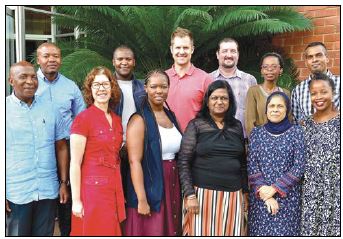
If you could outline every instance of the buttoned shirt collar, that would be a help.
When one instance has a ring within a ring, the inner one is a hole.
[[[218,68],[213,75],[216,79],[217,77],[221,76],[225,78],[232,78],[236,77],[241,79],[242,77],[242,73],[237,67],[234,74],[235,75],[229,76],[231,77],[226,77],[221,73],[219,68]]]
[[[328,70],[324,73],[330,78],[333,78],[334,75]],[[309,81],[312,80],[313,76],[313,74],[311,73],[308,78],[307,80]]]
[[[36,100],[36,96],[34,96],[32,102],[30,106],[25,102],[21,100],[16,96],[14,90],[11,95],[11,97],[14,103],[15,103],[21,106],[28,106],[26,107],[30,108],[35,104]]]
[[[58,71],[56,78],[55,79],[51,81],[46,78],[41,69],[40,67],[37,72],[38,77],[42,78],[45,82],[52,84],[55,84],[59,79],[61,75]]]

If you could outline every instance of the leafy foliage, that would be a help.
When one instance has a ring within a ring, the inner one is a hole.
[[[79,49],[63,58],[63,63],[61,67],[61,71],[66,75],[75,81],[80,89],[86,76],[94,66],[104,66],[110,69],[112,68],[112,62],[95,52],[88,49]]]
[[[172,60],[169,49],[171,32],[178,26],[190,29],[193,33],[195,41],[195,51],[192,57],[192,62],[197,66],[209,72],[217,68],[217,61],[215,57],[215,53],[218,41],[225,37],[231,37],[237,39],[240,44],[240,69],[249,71],[249,67],[255,76],[259,76],[258,64],[259,58],[268,48],[258,45],[263,38],[263,44],[271,45],[271,37],[275,34],[287,32],[307,30],[312,27],[311,21],[301,14],[295,11],[293,7],[287,6],[57,6],[56,11],[67,16],[55,16],[54,20],[59,25],[72,30],[76,27],[87,34],[77,40],[73,50],[70,43],[62,43],[67,47],[63,51],[68,53],[64,59],[62,71],[71,78],[77,77],[77,82],[84,78],[87,69],[95,64],[109,64],[114,49],[121,44],[126,44],[134,50],[137,64],[136,73],[142,75],[154,68],[166,69],[172,64]],[[292,74],[294,68],[290,60],[284,78],[284,86],[291,87],[295,74]]]

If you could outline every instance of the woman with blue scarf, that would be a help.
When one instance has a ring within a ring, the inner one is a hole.
[[[301,126],[291,124],[287,116],[290,110],[290,101],[287,95],[282,92],[274,92],[267,98],[266,107],[266,113],[268,121],[265,125],[254,128],[251,134],[248,153],[248,178],[251,191],[249,197],[249,236],[295,236],[299,235],[300,229],[300,192],[301,188],[300,181],[304,171],[304,134]]]

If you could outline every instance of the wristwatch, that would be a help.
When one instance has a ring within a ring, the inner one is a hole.
[[[66,184],[68,187],[70,184],[69,180],[60,180],[60,186],[62,184]]]

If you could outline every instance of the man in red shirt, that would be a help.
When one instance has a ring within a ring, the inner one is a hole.
[[[170,87],[168,95],[167,102],[179,121],[181,129],[184,132],[188,124],[188,122],[194,118],[201,107],[204,95],[208,86],[213,80],[211,76],[204,71],[194,66],[191,62],[191,57],[194,51],[193,37],[191,32],[186,29],[178,27],[171,35],[171,44],[170,48],[174,63],[172,67],[166,71],[170,79]]]

